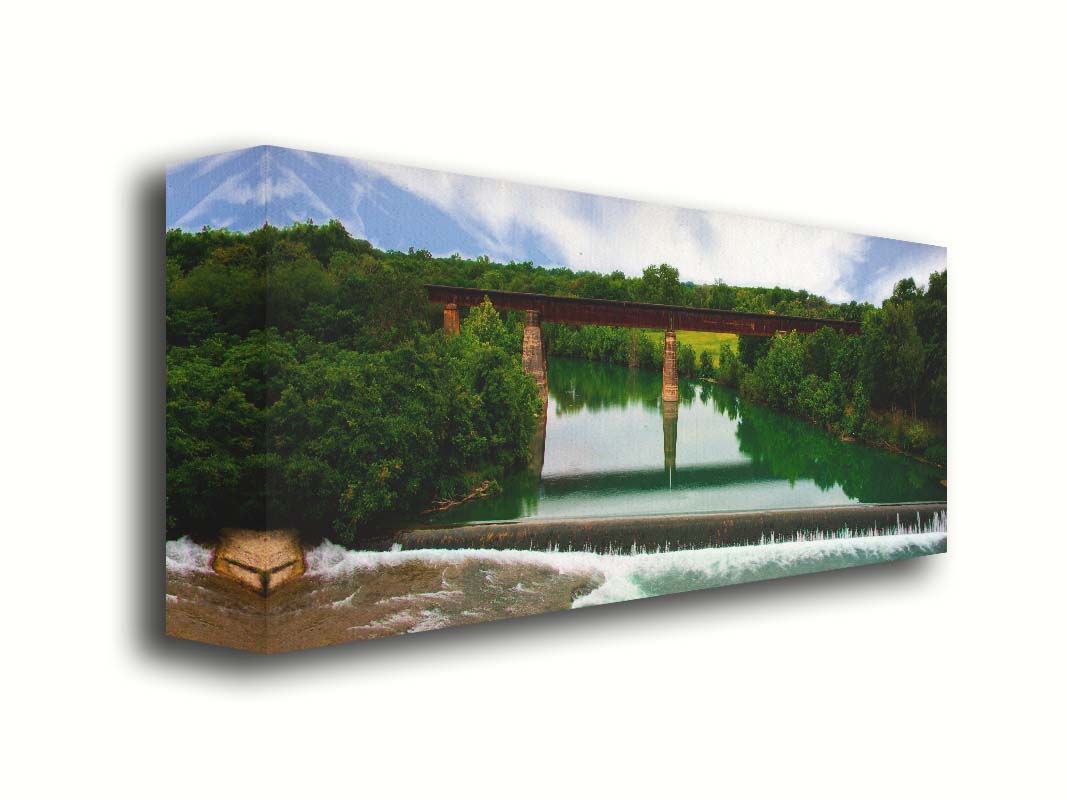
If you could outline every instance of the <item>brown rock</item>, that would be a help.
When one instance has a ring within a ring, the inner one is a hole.
[[[220,540],[214,554],[213,567],[217,573],[242,583],[265,597],[283,584],[303,574],[305,567],[303,551],[297,532],[291,529],[280,529],[265,531],[227,528],[220,531]]]

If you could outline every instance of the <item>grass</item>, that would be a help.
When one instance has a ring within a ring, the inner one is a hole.
[[[677,331],[677,343],[690,345],[694,350],[699,363],[700,354],[704,350],[709,350],[714,364],[718,366],[720,347],[723,342],[727,343],[736,354],[738,337],[734,334],[726,333],[685,331]]]
[[[687,344],[694,348],[698,363],[702,351],[709,350],[714,366],[718,366],[720,347],[723,342],[727,342],[733,351],[737,353],[737,335],[728,333],[680,331],[676,333],[678,345]],[[645,332],[651,335],[657,335],[662,338],[663,332],[649,330]]]

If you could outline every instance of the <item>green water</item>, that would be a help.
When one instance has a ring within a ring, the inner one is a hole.
[[[502,481],[502,495],[472,502],[425,519],[431,524],[558,517],[595,517],[687,513],[944,500],[943,472],[898,455],[847,442],[799,420],[742,400],[736,392],[714,384],[680,380],[678,404],[665,404],[660,400],[661,380],[658,373],[555,357],[548,364],[549,396],[543,462]]]

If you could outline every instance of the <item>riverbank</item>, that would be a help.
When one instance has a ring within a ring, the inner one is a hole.
[[[785,414],[837,436],[844,442],[852,442],[904,456],[919,463],[942,470],[947,469],[947,438],[945,426],[926,419],[911,417],[900,411],[880,412],[870,412],[871,426],[867,435],[851,435],[841,429],[840,425],[819,423],[809,417],[776,407],[752,398],[746,398],[746,401],[779,413]],[[735,392],[740,392],[737,388],[712,377],[693,378],[698,382],[714,384]],[[916,448],[921,442],[922,452],[917,452]]]
[[[427,508],[420,513],[424,515],[446,511],[459,505],[481,498],[490,497],[500,492],[500,487],[497,481],[488,479],[483,481],[462,497],[454,498],[438,498]]]

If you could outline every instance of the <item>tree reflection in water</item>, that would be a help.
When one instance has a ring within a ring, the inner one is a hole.
[[[465,504],[427,522],[454,522],[516,519],[537,516],[596,516],[684,513],[862,503],[890,503],[945,500],[941,471],[899,455],[845,441],[803,421],[742,400],[735,391],[713,383],[679,380],[679,403],[667,405],[661,401],[661,376],[655,372],[557,357],[548,363],[549,412],[543,461],[535,455],[529,469],[504,478],[502,495]]]

